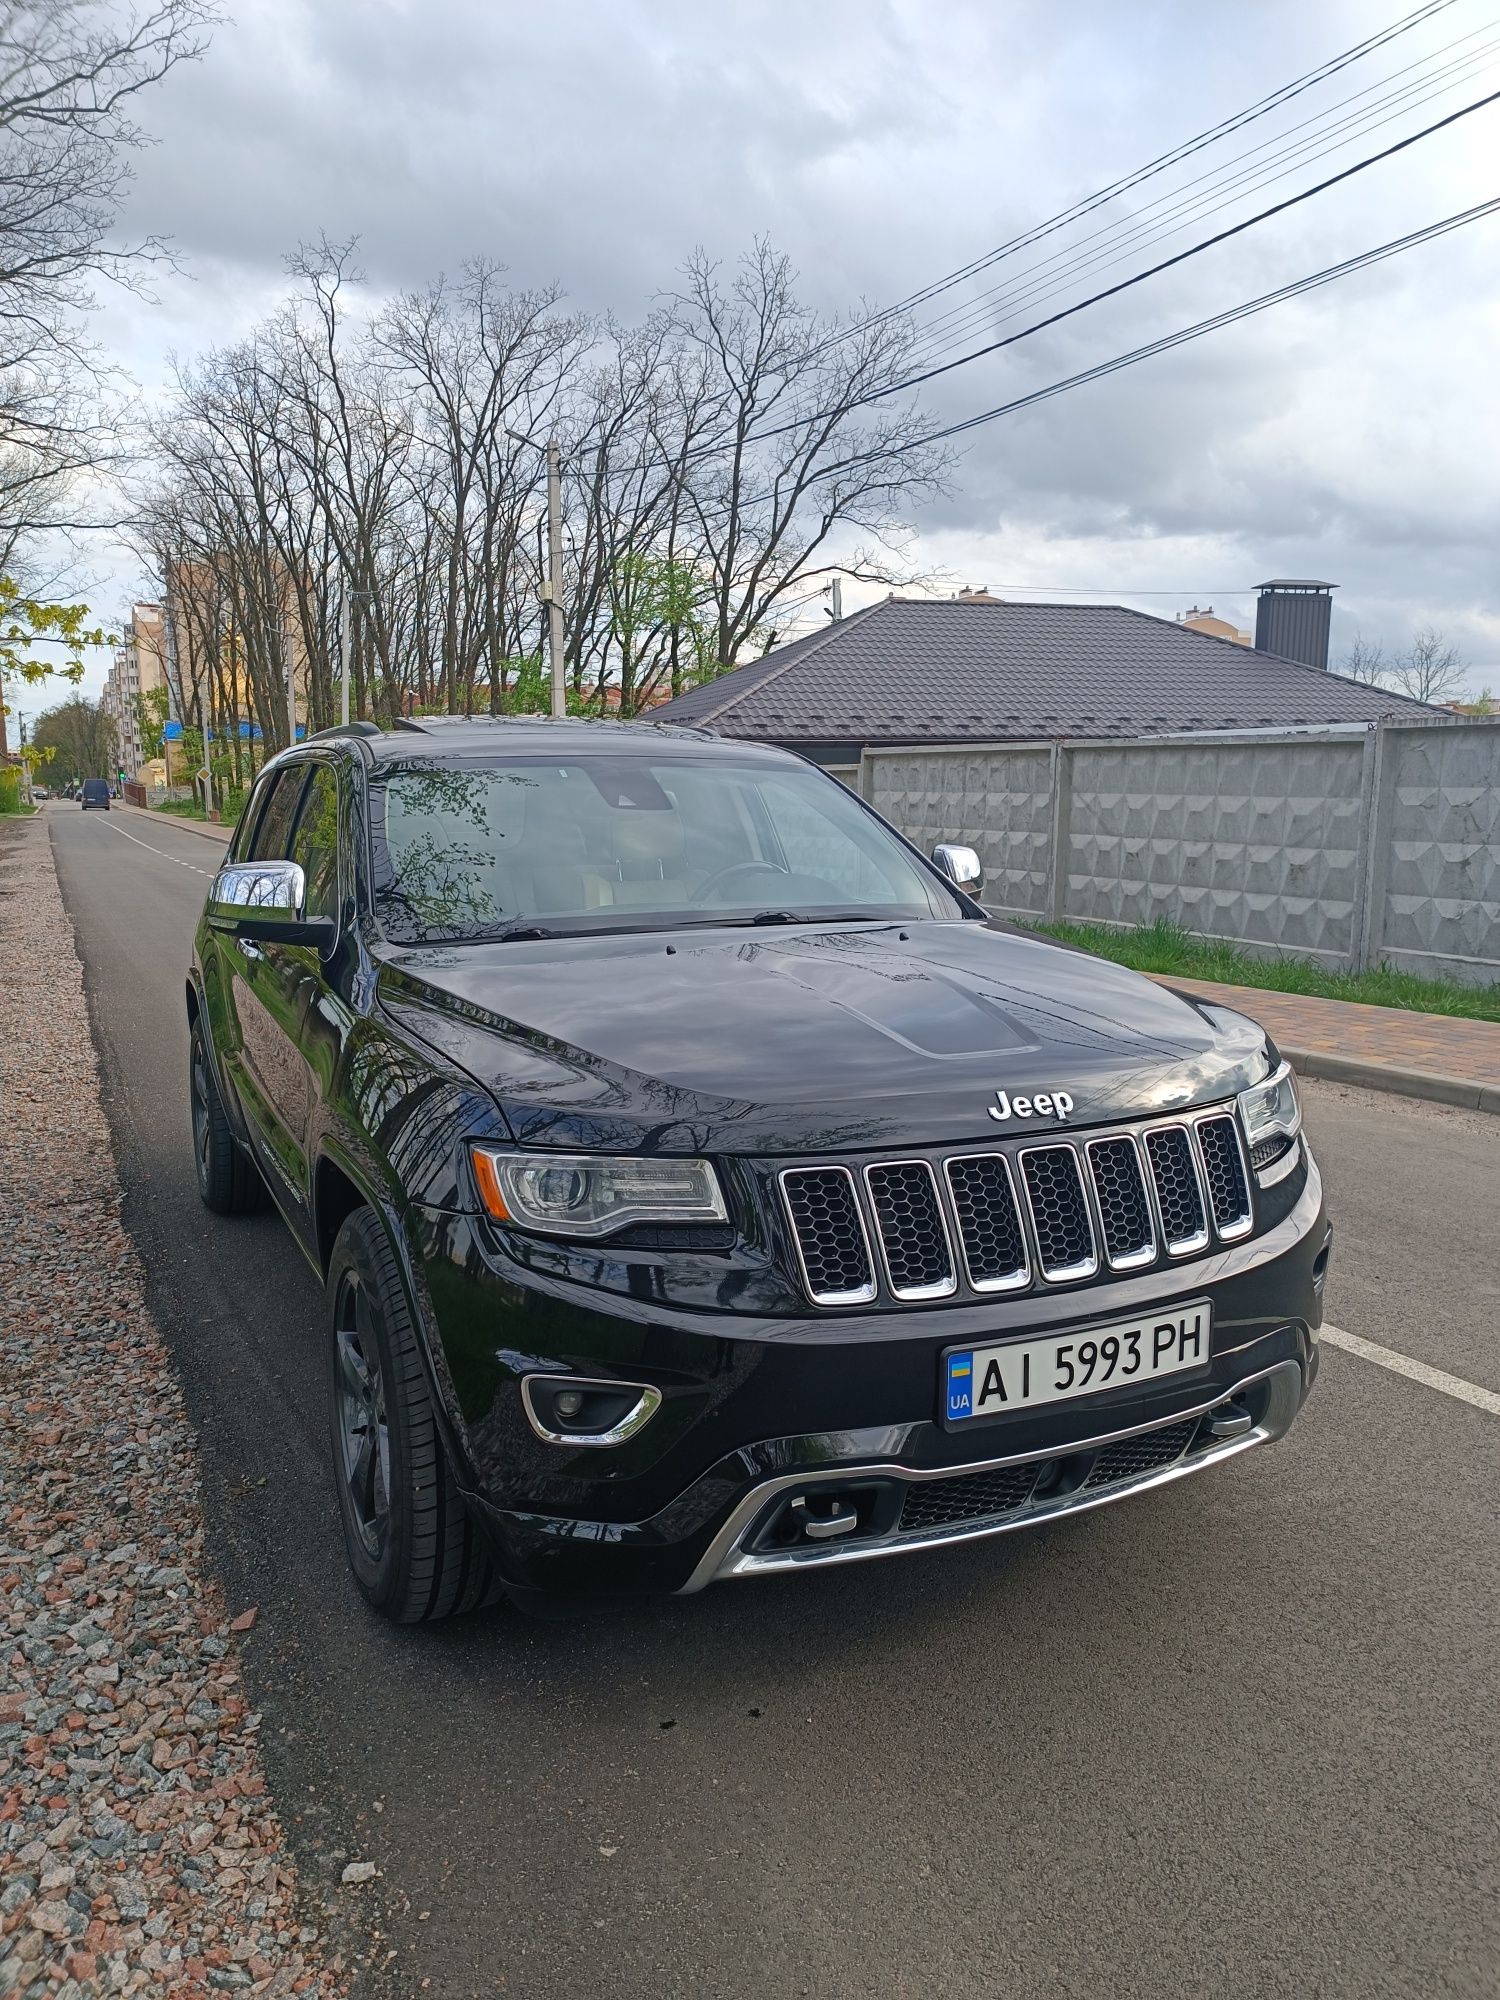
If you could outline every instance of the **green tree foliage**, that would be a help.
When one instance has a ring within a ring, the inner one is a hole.
[[[694,565],[646,548],[628,549],[611,573],[609,586],[610,632],[615,644],[620,716],[632,717],[668,694],[674,695],[713,676],[715,645],[711,621],[712,587]]]
[[[2,715],[9,712],[3,700],[7,683],[40,684],[53,677],[77,683],[85,673],[87,649],[112,644],[110,636],[100,628],[89,626],[89,606],[52,604],[27,595],[13,576],[0,575],[0,756],[8,748]]]
[[[134,701],[144,757],[148,760],[162,757],[166,724],[170,717],[170,696],[165,684],[136,694]]]
[[[91,777],[113,778],[118,754],[117,735],[114,723],[98,703],[77,695],[42,713],[36,722],[32,741],[53,754],[49,782],[64,786]]]

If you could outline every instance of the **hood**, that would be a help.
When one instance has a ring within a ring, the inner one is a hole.
[[[558,939],[392,952],[381,961],[380,1004],[409,1031],[465,1070],[495,1097],[518,1143],[564,1149],[781,1154],[985,1141],[1057,1130],[1056,1115],[1017,1116],[1014,1099],[1063,1093],[1072,1100],[1068,1130],[1221,1100],[1266,1073],[1266,1036],[1244,1017],[1168,991],[1143,976],[1067,947],[977,921]]]

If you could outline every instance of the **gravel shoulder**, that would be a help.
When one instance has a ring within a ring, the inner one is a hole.
[[[234,1620],[205,1568],[196,1446],[167,1353],[145,1306],[143,1271],[121,1222],[121,1199],[72,933],[63,909],[43,817],[0,828],[0,1528],[0,1995],[204,1994],[239,1990],[268,1995],[345,1993],[340,1960],[304,1903],[260,1762],[259,1721],[243,1689]]]

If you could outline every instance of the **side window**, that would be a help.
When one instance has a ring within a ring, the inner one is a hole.
[[[262,811],[247,858],[251,860],[289,859],[289,842],[292,825],[306,772],[306,765],[294,765],[277,774],[269,797]]]
[[[231,863],[249,860],[253,833],[260,815],[261,808],[269,794],[270,786],[256,784],[252,787],[228,846],[226,858]]]
[[[305,914],[310,918],[336,918],[338,907],[338,834],[339,800],[337,775],[327,764],[315,765],[303,796],[290,849],[290,858],[302,866],[306,880]]]

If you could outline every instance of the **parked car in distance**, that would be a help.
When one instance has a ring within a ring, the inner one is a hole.
[[[348,1561],[371,1604],[402,1621],[439,1616],[505,1592],[520,1602],[625,1589],[692,1591],[715,1579],[819,1568],[997,1534],[1093,1508],[1218,1464],[1287,1431],[1314,1379],[1331,1232],[1288,1065],[1247,1018],[989,918],[972,849],[943,843],[928,860],[838,782],[791,754],[666,725],[463,719],[325,731],[267,764],[209,892],[186,982],[193,1143],[203,1201],[225,1214],[272,1199],[325,1285],[329,1439]]]
[[[31,789],[33,802],[47,802],[50,797],[49,789],[44,785],[33,784]]]
[[[91,778],[83,781],[80,796],[80,802],[83,809],[100,808],[109,811],[111,798],[110,787],[103,778]]]

